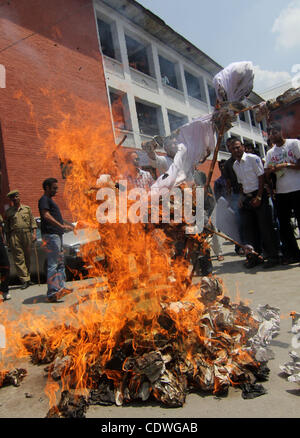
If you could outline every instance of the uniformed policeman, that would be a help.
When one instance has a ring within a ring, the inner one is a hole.
[[[12,203],[12,205],[5,213],[5,218],[6,230],[10,248],[12,252],[13,259],[16,267],[16,271],[19,278],[22,283],[21,289],[24,289],[33,284],[30,279],[30,260],[32,243],[36,240],[36,233],[37,225],[30,207],[22,204],[21,203],[18,190],[14,190],[6,194]]]

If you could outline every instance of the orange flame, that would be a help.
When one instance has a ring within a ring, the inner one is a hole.
[[[24,312],[12,321],[11,315],[5,315],[4,308],[0,309],[2,322],[7,327],[9,346],[4,355],[6,360],[25,357],[30,354],[41,363],[51,363],[56,356],[69,358],[61,375],[62,389],[74,388],[81,391],[93,385],[89,371],[96,364],[110,379],[120,381],[121,370],[112,370],[106,367],[116,348],[130,344],[135,353],[156,349],[160,339],[168,339],[177,342],[178,349],[186,352],[186,357],[197,374],[198,367],[193,352],[199,344],[220,346],[224,348],[228,334],[220,329],[221,336],[212,340],[200,320],[206,310],[198,295],[199,286],[187,285],[186,280],[189,275],[189,262],[183,258],[172,260],[170,240],[163,232],[150,225],[146,227],[140,223],[113,224],[99,225],[96,218],[97,207],[95,185],[100,174],[110,174],[114,180],[120,178],[128,168],[123,152],[112,142],[111,122],[105,109],[90,102],[83,102],[78,99],[74,102],[74,114],[64,114],[59,106],[54,112],[62,117],[59,125],[50,129],[44,145],[49,155],[54,154],[63,162],[70,161],[72,165],[66,180],[64,195],[73,220],[78,223],[77,228],[84,227],[99,229],[102,241],[82,247],[82,255],[87,264],[92,266],[89,275],[103,279],[89,290],[89,299],[76,307],[72,306],[53,310],[52,317],[37,316],[32,312]],[[59,385],[52,380],[51,373],[45,390],[49,398],[50,406],[54,406]],[[253,361],[237,344],[237,356],[239,361]],[[180,309],[175,311],[169,303],[188,303],[189,310]],[[95,254],[105,254],[105,264],[95,263]],[[205,238],[199,235],[197,239],[207,248]],[[243,314],[237,317],[237,323],[243,322]],[[51,94],[43,90],[43,94],[51,99]],[[220,355],[219,360],[226,360],[226,355]],[[218,390],[217,379],[214,390]],[[163,313],[165,321],[160,321]],[[80,293],[77,298],[81,300]]]

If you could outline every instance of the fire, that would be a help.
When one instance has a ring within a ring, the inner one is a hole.
[[[144,401],[150,394],[171,406],[182,405],[188,388],[192,387],[217,393],[226,390],[230,384],[249,379],[248,366],[258,367],[253,354],[245,349],[248,338],[258,330],[258,323],[245,305],[232,303],[224,295],[221,281],[213,277],[202,280],[201,284],[191,284],[189,259],[183,257],[173,260],[172,232],[167,234],[164,228],[142,223],[111,224],[99,225],[96,218],[97,203],[95,185],[100,174],[110,174],[114,181],[123,176],[128,167],[122,151],[112,141],[111,122],[103,108],[86,102],[75,102],[72,116],[60,111],[61,123],[50,130],[44,145],[49,154],[54,154],[63,162],[72,162],[65,186],[64,195],[73,219],[79,228],[86,225],[99,229],[102,240],[93,247],[85,246],[82,254],[87,264],[92,266],[90,276],[103,279],[88,291],[86,300],[78,293],[78,305],[53,309],[52,319],[24,311],[13,320],[1,306],[1,318],[8,331],[9,347],[4,352],[0,369],[7,369],[3,362],[30,356],[33,362],[48,364],[49,379],[45,390],[52,408],[56,405],[56,395],[59,390],[90,394],[91,400],[103,390],[109,399],[114,395],[117,405],[140,396]],[[95,252],[105,255],[105,263],[95,263]],[[208,249],[204,234],[196,237],[203,244],[204,249]],[[181,231],[174,226],[173,236]]]

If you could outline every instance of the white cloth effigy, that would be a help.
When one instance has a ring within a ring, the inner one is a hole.
[[[159,190],[163,188],[171,189],[171,188],[179,185],[183,182],[193,182],[193,169],[195,165],[206,157],[208,151],[213,152],[215,145],[215,139],[211,121],[211,114],[196,119],[189,123],[182,126],[178,136],[178,150],[171,165],[167,171],[158,178],[152,186],[151,190]]]
[[[217,98],[220,103],[231,102],[240,102],[249,95],[253,88],[254,74],[254,70],[252,62],[248,61],[241,62],[235,62],[230,64],[214,76],[213,83],[216,92]]]
[[[166,173],[160,176],[152,186],[154,191],[164,188],[169,189],[182,183],[189,180],[194,166],[206,156],[208,150],[212,153],[215,147],[215,141],[211,114],[199,118],[181,127],[178,138],[178,151],[175,156],[172,164]],[[249,61],[237,62],[232,63],[215,75],[213,82],[218,99],[221,103],[242,101],[245,97],[249,95],[253,88],[254,74],[253,64]]]

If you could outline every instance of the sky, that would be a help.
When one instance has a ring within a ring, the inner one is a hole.
[[[253,61],[255,75],[254,90],[261,95],[276,93],[277,85],[282,85],[283,90],[295,86],[300,87],[300,0],[142,0],[138,0],[139,3],[161,18],[168,25],[225,68],[230,62],[241,61]]]

